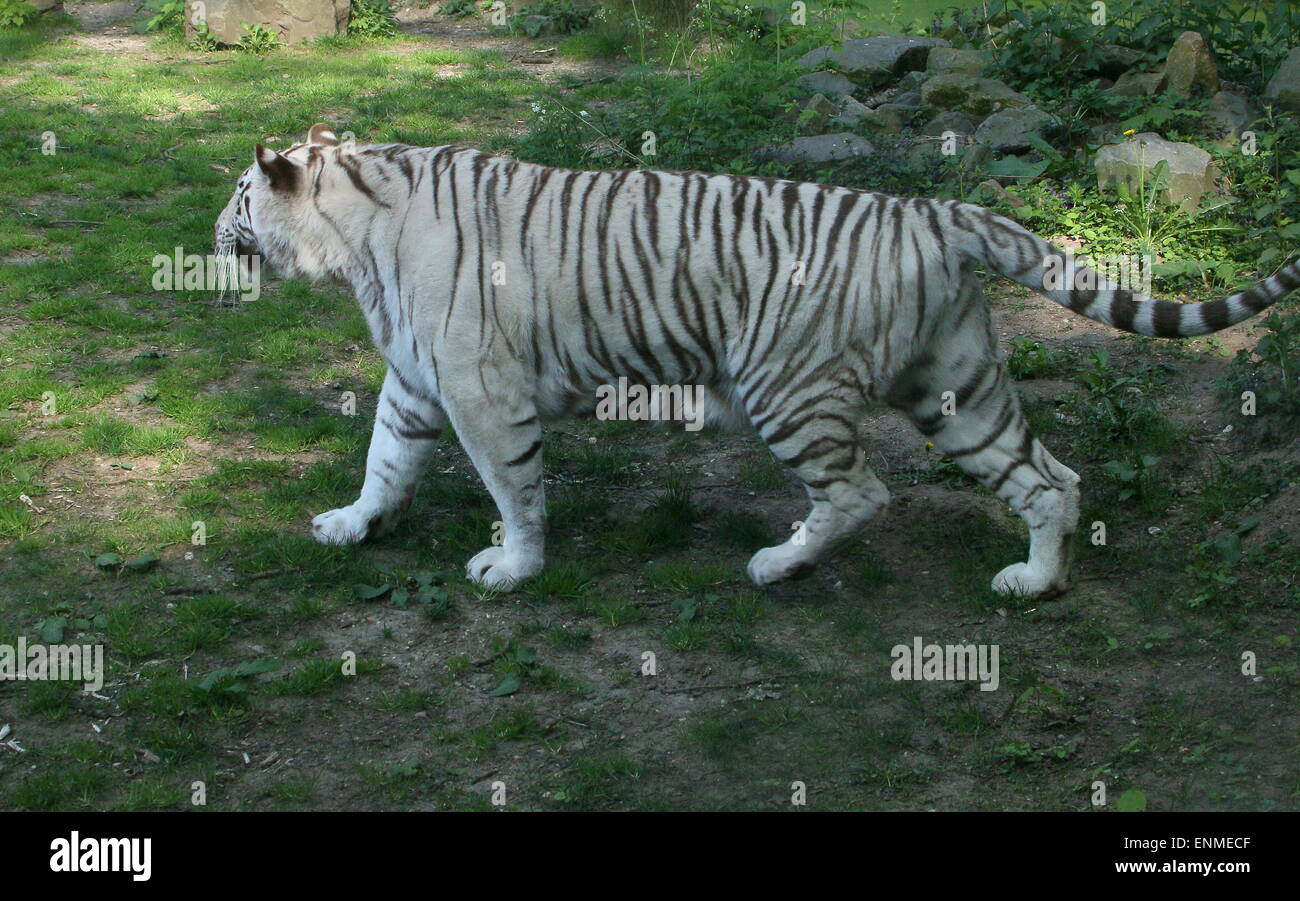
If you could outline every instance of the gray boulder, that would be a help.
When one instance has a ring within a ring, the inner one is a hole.
[[[972,174],[978,172],[991,161],[993,152],[987,145],[970,143],[962,155],[961,168],[966,172]]]
[[[992,62],[992,52],[987,50],[960,49],[948,47],[935,47],[930,50],[927,60],[926,71],[931,74],[945,74],[954,73],[978,76],[984,76]]]
[[[934,76],[926,81],[922,92],[925,105],[940,109],[958,110],[981,117],[1004,108],[1024,108],[1032,105],[1032,101],[1003,83],[996,80],[958,73],[950,73]]]
[[[237,43],[244,33],[244,25],[262,25],[279,34],[284,41],[291,44],[326,36],[345,34],[351,11],[351,0],[205,0],[206,17],[204,21],[212,35],[220,42],[232,44]],[[194,17],[187,13],[185,20],[186,35],[195,33]]]
[[[841,74],[829,71],[819,71],[800,76],[795,82],[796,86],[808,91],[833,97],[850,95],[856,86],[848,78]]]
[[[766,159],[789,164],[823,163],[863,157],[877,152],[875,147],[866,139],[850,133],[834,134],[796,138],[789,143],[768,148],[760,155]]]
[[[1186,31],[1173,44],[1166,59],[1164,70],[1163,88],[1178,98],[1185,99],[1197,91],[1211,96],[1219,90],[1219,79],[1213,56],[1203,37],[1198,32]]]
[[[1063,128],[1063,124],[1059,118],[1036,107],[1028,107],[1021,109],[1008,109],[992,114],[981,123],[974,136],[976,142],[986,144],[995,150],[1006,153],[1027,150],[1031,147],[1030,136],[1034,135],[1046,139],[1059,133]]]
[[[944,39],[900,36],[882,36],[844,41],[839,49],[829,46],[820,47],[808,52],[798,60],[798,65],[807,68],[815,68],[830,63],[860,84],[870,86],[888,82],[905,72],[922,68],[931,47],[949,45]]]
[[[1267,103],[1290,111],[1300,113],[1300,46],[1294,46],[1290,51],[1278,70],[1266,86],[1263,97]]]
[[[1153,96],[1160,88],[1163,81],[1163,73],[1126,72],[1117,79],[1113,86],[1108,89],[1111,94],[1118,96]]]
[[[873,124],[875,117],[874,111],[854,98],[844,97],[838,114],[830,120],[831,124],[842,127],[854,127],[866,124]]]
[[[937,114],[921,127],[920,134],[927,136],[941,136],[946,132],[951,132],[964,138],[973,135],[975,131],[975,126],[972,120],[964,114],[954,111],[945,111]]]
[[[1144,54],[1140,51],[1119,45],[1109,44],[1099,47],[1097,53],[1097,59],[1098,67],[1103,76],[1114,79],[1131,69],[1144,59]]]
[[[1006,190],[996,179],[988,179],[978,184],[977,189],[983,194],[996,200],[1000,200],[1010,206],[1018,208],[1028,205],[1028,201],[1019,195]]]
[[[1259,117],[1260,112],[1256,104],[1245,95],[1221,90],[1212,97],[1207,109],[1207,114],[1223,128],[1234,141],[1246,128]]]
[[[1217,173],[1210,154],[1195,145],[1168,141],[1153,133],[1142,133],[1119,144],[1105,145],[1096,153],[1095,166],[1099,187],[1104,188],[1123,183],[1136,195],[1141,181],[1150,179],[1157,164],[1163,161],[1169,164],[1168,178],[1161,195],[1166,202],[1179,205],[1188,212],[1194,212],[1202,196],[1212,189]]]
[[[907,125],[918,112],[918,108],[892,103],[884,103],[874,108],[870,124],[884,131],[892,133],[898,133]]]
[[[804,130],[815,134],[824,131],[831,118],[839,114],[839,107],[824,95],[817,93],[803,105],[799,118]]]
[[[896,90],[903,93],[910,92],[919,92],[921,88],[928,76],[925,72],[917,70],[907,72],[900,78],[896,84]]]

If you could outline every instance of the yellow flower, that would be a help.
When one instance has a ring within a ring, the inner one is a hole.
[[[1123,134],[1126,136],[1128,136],[1132,135],[1136,133],[1136,129],[1128,129],[1130,130],[1126,130]]]
[[[925,448],[928,450],[933,449],[935,446],[933,442],[927,441],[925,443]]]

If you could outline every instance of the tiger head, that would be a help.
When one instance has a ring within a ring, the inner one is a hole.
[[[319,123],[311,128],[306,141],[281,152],[256,144],[254,163],[240,175],[234,193],[215,223],[215,249],[217,259],[231,277],[241,280],[252,277],[250,259],[259,258],[286,275],[314,280],[337,273],[346,262],[346,250],[335,229],[325,226],[311,199],[321,191],[322,171],[341,142],[329,126]]]

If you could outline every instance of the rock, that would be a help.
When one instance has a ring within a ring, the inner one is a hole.
[[[59,13],[63,12],[63,4],[62,0],[28,0],[36,9],[39,13]]]
[[[976,172],[992,158],[992,150],[987,145],[971,143],[962,155],[961,166],[964,172],[971,173]]]
[[[842,99],[842,104],[838,114],[830,120],[831,123],[841,127],[846,126],[850,127],[872,123],[875,117],[873,110],[850,96]]]
[[[1167,181],[1161,195],[1167,202],[1179,204],[1185,211],[1194,212],[1202,196],[1212,188],[1217,173],[1210,154],[1195,145],[1168,141],[1153,133],[1142,133],[1119,144],[1104,145],[1096,153],[1095,164],[1099,187],[1103,188],[1121,183],[1126,184],[1130,192],[1137,194],[1140,179],[1149,179],[1158,162],[1167,161],[1169,169]]]
[[[832,117],[839,114],[839,107],[824,95],[817,93],[804,104],[803,104],[799,120],[804,130],[815,134],[824,131],[825,127]]]
[[[1217,122],[1235,141],[1242,132],[1259,117],[1260,111],[1254,102],[1244,95],[1221,90],[1212,97],[1207,109],[1207,114]]]
[[[244,33],[243,25],[262,25],[277,33],[288,43],[295,43],[320,37],[344,34],[350,16],[351,0],[206,0],[206,25],[213,36],[222,43],[236,44]],[[195,30],[193,17],[187,15],[185,19],[186,35],[192,35]]]
[[[896,85],[896,90],[901,93],[912,92],[919,92],[921,88],[928,76],[925,72],[917,70],[905,73],[898,81]]]
[[[1110,94],[1118,96],[1150,96],[1155,94],[1160,88],[1163,78],[1162,73],[1152,73],[1126,72],[1118,78],[1113,86],[1109,90]]]
[[[1203,37],[1198,32],[1185,31],[1173,44],[1166,59],[1164,70],[1163,88],[1177,97],[1187,100],[1194,92],[1202,91],[1211,96],[1219,90],[1219,80],[1213,56]]]
[[[796,79],[795,84],[806,91],[824,94],[833,97],[850,95],[856,86],[848,78],[841,74],[829,71],[821,71],[805,74]]]
[[[875,147],[866,139],[850,133],[833,134],[797,138],[787,144],[766,148],[761,154],[765,159],[791,164],[828,162],[862,157],[875,153]]]
[[[906,150],[905,157],[910,165],[919,168],[931,167],[945,159],[942,149],[942,142],[934,139],[923,139]]]
[[[891,103],[887,103],[877,106],[873,111],[872,124],[888,132],[895,133],[900,132],[912,119],[918,112],[917,108]]]
[[[986,144],[996,151],[1005,152],[1014,152],[1026,150],[1033,146],[1029,139],[1032,134],[1045,139],[1061,132],[1064,124],[1055,116],[1033,106],[1022,109],[1008,109],[992,114],[981,123],[974,136],[976,142]]]
[[[992,62],[992,52],[987,50],[974,50],[945,47],[934,47],[929,52],[927,60],[926,71],[931,74],[947,74],[951,73],[984,76]]]
[[[929,120],[920,130],[920,134],[928,136],[941,136],[946,132],[951,132],[963,138],[973,135],[975,131],[975,126],[971,119],[962,113],[953,111],[945,111],[939,113]]]
[[[916,109],[923,105],[923,98],[921,93],[916,91],[910,91],[897,94],[890,102],[894,105]]]
[[[1097,68],[1103,76],[1112,79],[1116,79],[1129,70],[1144,60],[1145,54],[1140,51],[1119,45],[1107,44],[1097,49]]]
[[[1000,109],[1029,107],[1033,103],[1028,97],[1015,91],[1000,81],[958,73],[950,73],[935,76],[927,80],[923,88],[923,100],[926,105],[941,109],[959,110],[982,117]]]
[[[1090,128],[1088,132],[1087,143],[1093,145],[1101,145],[1111,143],[1121,143],[1124,139],[1121,126],[1113,123],[1103,123]]]
[[[1022,197],[1007,190],[997,181],[993,179],[987,179],[976,187],[988,195],[1013,207],[1019,208],[1027,205],[1028,201]]]
[[[943,39],[899,36],[882,36],[844,41],[839,50],[829,46],[820,47],[808,52],[798,60],[798,65],[808,69],[831,63],[857,83],[868,86],[881,84],[890,81],[905,72],[922,68],[931,47],[948,45]]]
[[[1300,113],[1300,46],[1294,46],[1267,85],[1263,95],[1266,102],[1290,111]]]

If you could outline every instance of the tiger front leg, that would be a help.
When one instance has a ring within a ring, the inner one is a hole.
[[[435,443],[447,421],[446,415],[432,398],[418,396],[405,388],[390,367],[386,376],[378,403],[363,483],[359,498],[353,504],[317,515],[312,521],[313,536],[321,543],[339,545],[356,543],[380,536],[392,530],[400,513],[411,503],[421,474]]]
[[[467,565],[468,579],[487,588],[508,591],[541,572],[544,560],[545,502],[542,474],[542,431],[535,406],[522,389],[493,396],[477,391],[446,398],[448,412],[458,437],[497,506],[504,529],[503,545],[488,547],[471,558]],[[506,379],[497,384],[514,384]]]

